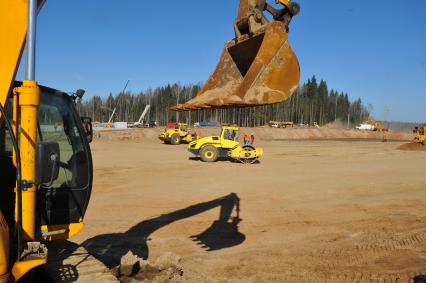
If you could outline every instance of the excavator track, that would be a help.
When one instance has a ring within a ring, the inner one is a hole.
[[[93,283],[98,282],[109,282],[113,283],[120,282],[103,263],[88,253],[88,251],[83,247],[79,246],[77,249],[73,249],[56,247],[53,248],[55,252],[54,254],[50,248],[48,253],[50,253],[48,262],[44,268],[50,280],[54,282],[89,282]]]

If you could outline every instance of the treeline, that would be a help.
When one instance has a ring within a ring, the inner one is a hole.
[[[196,96],[200,89],[201,85],[186,85],[174,84],[147,90],[136,94],[128,92],[118,94],[114,96],[110,93],[108,97],[104,98],[96,95],[87,101],[79,101],[77,107],[81,115],[92,117],[93,121],[102,122],[108,122],[114,108],[117,108],[112,121],[121,121],[134,122],[138,120],[146,105],[150,104],[151,108],[145,120],[156,121],[162,126],[168,122],[177,120],[191,124],[202,121],[213,121],[221,123],[231,123],[243,126],[261,126],[266,124],[270,121],[291,121],[297,124],[324,125],[336,121],[340,121],[351,126],[367,119],[371,111],[362,103],[361,99],[350,101],[347,93],[337,91],[329,88],[325,80],[318,82],[314,76],[296,90],[295,94],[285,101],[278,104],[245,108],[191,111],[178,113],[168,110],[171,106],[185,102]]]

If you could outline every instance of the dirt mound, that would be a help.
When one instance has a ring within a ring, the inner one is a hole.
[[[345,125],[341,120],[338,120],[327,124],[322,127],[322,128],[331,129],[344,129],[346,128]]]
[[[413,143],[413,142],[411,143],[403,144],[397,148],[398,150],[411,151],[425,151],[426,153],[426,146],[422,145],[418,143]]]
[[[115,271],[117,276],[121,282],[182,282],[183,271],[180,265],[181,257],[169,252],[166,253],[161,256],[153,263],[147,260],[144,260],[138,257],[130,251],[121,258],[120,264]]]
[[[341,139],[383,139],[383,133],[370,131],[362,131],[351,129],[346,129],[332,128],[335,126],[330,126],[330,128],[300,128],[278,129],[266,127],[260,127],[252,128],[242,127],[240,133],[241,140],[245,134],[249,135],[253,133],[258,141],[302,140],[318,140]],[[158,135],[164,131],[164,128],[156,128],[152,129],[138,129],[97,131],[95,135],[95,140],[105,140],[129,142],[135,141],[140,142],[145,141],[158,142]],[[190,129],[190,133],[195,133],[200,137],[215,135],[220,135],[221,130],[220,127],[199,127]],[[412,133],[398,132],[385,133],[388,140],[412,140]]]

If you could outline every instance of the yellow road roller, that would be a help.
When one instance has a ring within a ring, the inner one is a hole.
[[[254,164],[263,154],[263,149],[254,147],[253,143],[247,143],[243,145],[240,145],[239,140],[239,127],[233,126],[223,126],[221,132],[220,136],[212,136],[201,138],[190,143],[188,147],[188,150],[195,155],[200,157],[203,162],[214,162],[218,160],[218,158],[226,158],[247,164]]]

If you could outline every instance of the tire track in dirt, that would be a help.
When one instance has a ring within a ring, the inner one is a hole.
[[[388,231],[384,231],[380,232],[367,232],[357,240],[352,240],[352,244],[348,243],[338,245],[334,244],[328,248],[317,249],[309,252],[304,260],[307,263],[305,271],[310,270],[311,274],[307,276],[303,276],[302,280],[315,280],[315,282],[411,282],[414,277],[419,275],[426,274],[426,268],[415,266],[404,272],[398,272],[392,271],[386,274],[379,274],[368,272],[347,271],[356,268],[361,270],[365,267],[376,264],[378,260],[389,258],[399,254],[404,250],[412,250],[413,248],[426,247],[426,230],[423,230],[408,234],[402,232]],[[300,275],[300,272],[294,272],[295,276]]]

